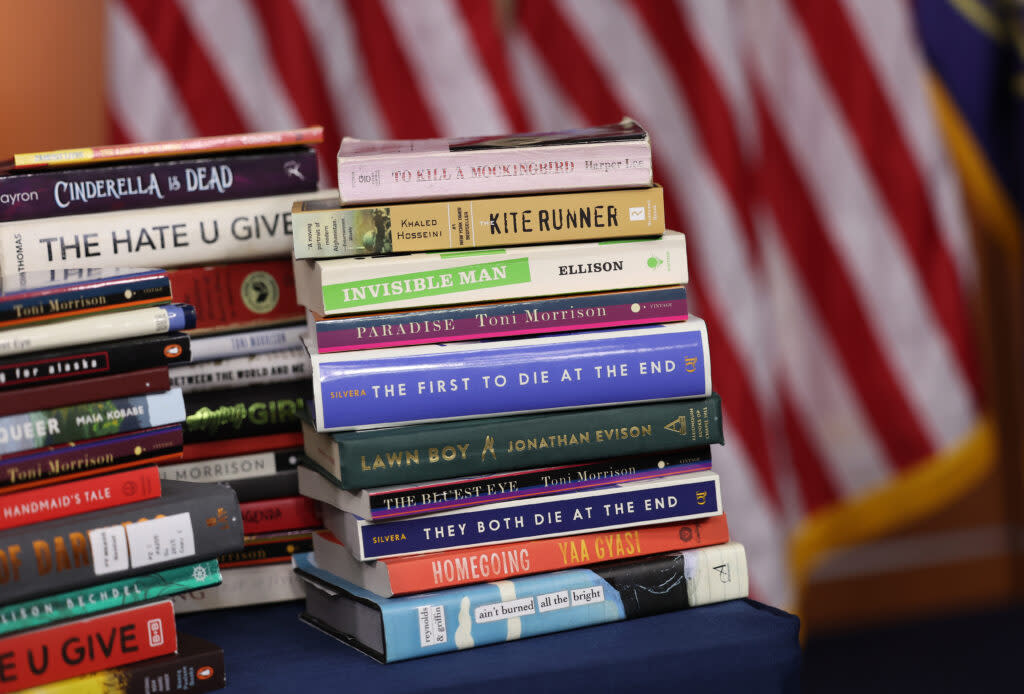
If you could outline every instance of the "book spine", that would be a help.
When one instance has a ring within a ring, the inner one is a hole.
[[[155,465],[57,484],[8,494],[0,496],[0,530],[7,529],[154,498],[160,495],[160,478]]]
[[[164,391],[171,388],[168,367],[159,367],[132,372],[98,377],[87,380],[89,399],[111,399]],[[72,405],[82,401],[82,384],[71,382],[43,385],[24,390],[0,391],[0,417],[30,410],[40,410]]]
[[[173,290],[174,301],[195,305],[197,317],[196,333],[216,329],[243,329],[283,322],[303,320],[303,309],[296,303],[294,277],[289,259],[268,259],[256,261],[174,269],[168,272]]]
[[[234,490],[240,502],[248,502],[299,495],[297,470],[293,468],[289,470],[284,470],[260,477],[252,477],[244,479],[232,480],[224,483]]]
[[[530,148],[420,153],[397,155],[357,157],[338,157],[338,182],[341,199],[347,204],[392,200],[422,199],[551,191],[556,190],[618,188],[651,185],[652,165],[650,144],[641,140]]]
[[[292,249],[290,209],[296,198],[309,197],[308,194],[290,194],[99,213],[68,215],[56,226],[50,219],[28,220],[7,223],[5,232],[0,238],[0,275],[7,277],[15,273],[83,266],[98,267],[173,267],[202,264],[212,264],[288,255]]]
[[[58,408],[0,417],[0,453],[7,454],[68,442],[93,438],[185,421],[185,407],[180,389],[172,389],[165,392],[105,400]]]
[[[312,321],[312,331],[319,353],[468,340],[499,338],[687,320],[686,288],[679,286],[640,290],[551,297],[529,300],[430,308],[417,311],[394,312],[324,318]]]
[[[170,372],[171,383],[186,393],[259,385],[309,379],[311,375],[310,360],[305,350],[300,347],[290,349],[176,366]]]
[[[181,458],[182,462],[202,461],[207,459],[249,454],[255,452],[277,449],[294,448],[303,446],[303,437],[301,432],[293,431],[282,433],[214,440],[184,445]]]
[[[143,465],[178,460],[181,456],[183,435],[181,425],[171,425],[82,441],[78,441],[0,457],[0,494],[51,484],[58,481],[70,480]]]
[[[142,338],[109,342],[101,345],[91,344],[45,353],[36,353],[0,360],[0,391],[61,382],[77,382],[98,376],[129,372],[159,366],[188,362],[191,355],[189,335],[178,332]]]
[[[359,207],[341,207],[339,198],[295,203],[293,207],[294,258],[326,258],[446,250],[453,250],[650,236],[660,236],[664,230],[664,210],[662,188],[654,186],[647,188],[622,189],[508,197],[491,197]]]
[[[711,393],[710,368],[704,322],[696,319],[682,323],[618,330],[575,333],[568,337],[544,336],[492,342],[455,343],[428,351],[429,345],[372,353],[355,352],[327,355],[311,355],[317,430],[327,431],[431,421],[450,418],[467,418],[706,396]]]
[[[118,280],[114,279],[69,286],[51,290],[45,289],[22,292],[0,299],[0,322],[5,328],[115,310],[120,310],[162,303],[167,303],[171,300],[170,283],[165,273],[160,272]],[[74,274],[70,272],[50,272],[51,275]],[[10,283],[5,283],[5,289],[10,290]],[[22,275],[14,277],[14,285]]]
[[[308,192],[316,189],[318,174],[315,149],[306,148],[177,160],[157,160],[102,167],[72,168],[0,176],[0,222],[195,203],[238,198]]]
[[[238,438],[276,433],[297,432],[301,429],[297,415],[303,410],[305,400],[309,395],[310,384],[306,381],[290,381],[266,385],[189,393],[185,398],[184,434],[186,443],[196,443],[226,438]]]
[[[306,331],[306,326],[302,324],[260,329],[226,334],[197,337],[191,340],[191,362],[195,363],[236,357],[240,354],[253,354],[280,351],[302,346],[301,340]]]
[[[283,497],[240,503],[245,535],[250,535],[322,527],[318,507],[315,501],[303,496]]]
[[[277,562],[269,564],[227,568],[222,571],[222,584],[213,588],[174,595],[175,611],[181,614],[236,607],[300,600],[304,595],[301,583],[290,564]]]
[[[203,483],[222,482],[269,476],[276,472],[294,469],[301,451],[296,449],[266,451],[181,463],[161,465],[159,469],[160,478]]]
[[[0,647],[0,659],[5,665],[0,671],[0,686],[5,691],[15,691],[175,652],[177,640],[172,603],[168,600],[6,637]]]
[[[160,498],[0,532],[0,584],[5,604],[84,587],[105,581],[140,575],[171,566],[211,559],[242,545],[242,527],[238,504],[233,491],[220,485],[189,485],[191,494],[168,494],[168,481]]]
[[[115,340],[185,330],[195,326],[195,315],[193,307],[182,304],[168,304],[163,306],[140,308],[122,312],[111,312],[50,323],[13,328],[0,332],[0,355],[9,356],[78,345],[83,343]]]
[[[203,562],[176,567],[121,580],[106,582],[78,590],[70,591],[0,607],[0,636],[6,636],[10,634],[73,619],[78,619],[132,605],[168,597],[177,593],[215,586],[222,581],[217,559]]]
[[[444,421],[395,429],[342,432],[331,435],[317,433],[311,426],[304,426],[305,454],[318,463],[346,489],[365,489],[406,483],[572,463],[695,447],[723,442],[721,402],[717,393],[704,398],[578,410],[568,410],[493,418]]]
[[[312,551],[312,531],[294,531],[277,534],[249,536],[245,540],[245,545],[243,549],[221,555],[218,559],[221,568],[231,568],[264,564],[285,563],[290,565],[292,557],[297,553]]]
[[[371,522],[324,506],[324,525],[340,538],[362,560],[528,539],[569,535],[636,525],[645,525],[695,519],[721,513],[718,478],[714,473],[691,473],[653,481],[620,485],[615,487],[472,507],[432,515],[377,522]]]
[[[305,495],[373,521],[435,512],[502,501],[597,488],[627,482],[711,469],[710,447],[694,450],[674,451],[581,463],[467,477],[413,485],[373,489],[352,493],[335,485],[336,480],[314,462],[304,459],[299,474],[300,491]]]
[[[690,522],[632,528],[612,532],[588,533],[568,537],[543,539],[492,546],[486,548],[424,554],[385,560],[393,593],[397,595],[422,592],[472,583],[500,580],[516,576],[554,571],[600,562],[631,558],[724,543],[730,540],[725,514]]]
[[[376,258],[308,261],[296,260],[294,264],[299,303],[320,314],[331,315],[435,306],[686,284],[688,273],[684,236],[676,231],[660,238],[581,243],[571,245],[553,244],[443,253],[427,253]]]

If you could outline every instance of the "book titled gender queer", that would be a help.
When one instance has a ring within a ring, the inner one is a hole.
[[[564,335],[531,337],[501,341],[477,341],[383,349],[370,352],[347,352],[323,355],[307,344],[312,360],[316,425],[319,432],[374,427],[456,418],[469,418],[567,408],[591,407],[711,395],[711,378],[705,322],[697,317],[685,322],[636,328],[588,331]]]

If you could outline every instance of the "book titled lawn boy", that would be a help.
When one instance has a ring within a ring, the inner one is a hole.
[[[466,418],[707,396],[711,394],[711,375],[705,322],[697,317],[685,322],[625,329],[587,331],[565,335],[531,337],[500,341],[475,341],[320,355],[307,342],[312,364],[317,431],[368,428],[455,418]]]
[[[380,661],[393,662],[611,622],[637,618],[697,606],[746,597],[749,591],[748,571],[743,545],[732,542],[697,549],[515,578],[393,598],[382,598],[319,568],[310,553],[298,555],[293,559],[297,572],[306,584],[306,607],[301,619]]]

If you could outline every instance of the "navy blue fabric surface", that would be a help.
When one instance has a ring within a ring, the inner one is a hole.
[[[371,691],[375,694],[435,692],[536,693],[543,692],[739,692],[750,693],[799,692],[801,661],[798,618],[752,601],[740,600],[655,616],[384,665],[300,622],[301,601],[178,616],[178,629],[216,642],[225,649],[228,692],[324,692]]]

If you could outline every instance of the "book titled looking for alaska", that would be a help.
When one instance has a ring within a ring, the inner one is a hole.
[[[641,617],[748,596],[749,586],[744,546],[735,542],[690,550],[514,578],[400,597],[382,598],[321,569],[309,553],[298,555],[292,560],[300,577],[306,582],[306,608],[300,619],[382,662],[393,662],[611,622]]]
[[[595,330],[563,335],[411,346],[362,352],[346,352],[323,355],[307,344],[312,364],[316,429],[322,431],[377,427],[452,418],[463,418],[707,396],[711,394],[711,378],[705,322],[694,317],[685,322],[624,329]]]

